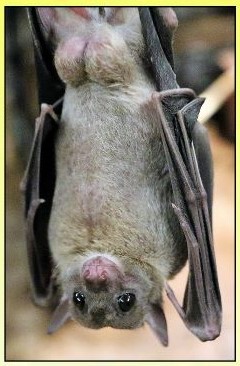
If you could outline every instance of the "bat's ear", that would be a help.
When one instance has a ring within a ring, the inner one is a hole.
[[[161,306],[162,305],[155,304],[151,304],[149,313],[147,314],[146,321],[149,325],[157,337],[161,342],[164,346],[168,346],[168,337],[167,324],[164,312]]]
[[[65,322],[71,318],[71,317],[69,309],[69,299],[65,296],[63,296],[61,300],[59,305],[57,307],[54,312],[48,328],[48,334],[51,334],[58,330]]]

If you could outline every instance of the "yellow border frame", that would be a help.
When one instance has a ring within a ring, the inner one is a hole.
[[[219,0],[204,0],[195,2],[186,0],[182,1],[178,0],[172,1],[141,0],[137,1],[121,1],[117,0],[105,1],[100,0],[96,1],[92,0],[85,0],[84,5],[92,6],[96,5],[109,6],[163,6],[236,6],[236,34],[240,34],[239,24],[240,22],[240,2],[236,0],[227,1]],[[1,251],[1,270],[0,293],[4,295],[4,216],[4,163],[5,159],[4,144],[4,112],[5,108],[4,103],[5,91],[5,87],[4,83],[5,79],[4,73],[5,69],[3,61],[1,68],[1,81],[2,87],[0,90],[0,109],[2,123],[0,133],[0,145],[2,148],[0,158],[0,180],[1,188],[0,192],[1,212],[1,229],[2,244]],[[1,59],[5,61],[5,43],[4,6],[32,6],[36,5],[41,6],[45,6],[49,5],[53,6],[66,5],[66,1],[58,0],[46,1],[40,0],[38,2],[30,0],[23,4],[21,1],[13,0],[2,0],[0,7],[0,23],[2,38],[2,43],[0,41]],[[14,362],[4,362],[5,341],[4,336],[4,298],[2,295],[1,308],[2,317],[0,338],[1,352],[0,365],[9,364],[13,366],[18,366],[19,364],[30,365],[35,364],[39,366],[45,365],[49,361],[35,362],[30,361]],[[116,365],[120,366],[129,365],[138,365],[140,362],[107,362],[103,361],[95,362],[85,362],[75,361],[88,366],[92,366],[101,363],[109,366]],[[240,99],[238,93],[239,87],[239,73],[237,68],[236,73],[236,81],[237,91],[236,95],[237,103],[236,136],[240,134],[239,121]],[[240,364],[239,359],[239,347],[236,350],[236,362],[232,361],[219,361],[213,362],[209,361],[199,362],[195,362],[200,366],[206,363],[213,365],[231,365]],[[240,150],[238,138],[236,144],[236,187],[240,187],[239,166],[240,164],[238,160]],[[238,36],[236,42],[236,65],[240,65],[239,49],[240,51],[240,37]],[[238,190],[236,189],[236,223],[239,216],[240,195]],[[190,362],[184,361],[178,362],[166,362],[169,364],[175,364],[181,366],[194,364],[194,361]],[[236,321],[237,326],[236,343],[239,341],[239,317],[238,313]],[[146,361],[139,364],[146,366],[148,365],[159,364],[163,362],[158,361],[148,362]],[[49,364],[59,365],[71,365],[73,362],[49,362]],[[71,0],[68,6],[78,6],[83,4],[78,1]],[[236,244],[240,241],[239,228],[236,224]],[[237,297],[236,308],[240,309],[240,303],[239,290],[237,290]],[[239,258],[237,244],[236,246],[236,264]],[[237,285],[239,286],[238,280],[239,274],[237,273]],[[236,271],[238,272],[238,265]]]

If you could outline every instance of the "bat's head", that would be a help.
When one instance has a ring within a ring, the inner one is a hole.
[[[141,270],[141,266],[128,263],[124,261],[124,265],[114,258],[107,255],[97,255],[84,260],[82,264],[67,272],[63,281],[63,286],[64,296],[53,317],[52,323],[50,327],[50,332],[54,331],[69,317],[86,327],[93,328],[111,327],[121,329],[125,328],[130,329],[137,328],[143,325],[146,320],[157,333],[161,332],[159,336],[163,344],[167,344],[167,335],[165,318],[161,306],[161,291],[160,287],[153,295],[154,283],[145,270]],[[155,330],[157,324],[158,331]]]
[[[71,307],[72,316],[83,325],[93,328],[100,328],[105,326],[109,326],[117,328],[134,328],[142,325],[144,312],[143,305],[146,295],[141,291],[145,281],[138,276],[133,276],[129,273],[125,273],[119,264],[105,256],[97,256],[87,260],[83,265],[79,273],[75,273],[74,284],[71,293]]]

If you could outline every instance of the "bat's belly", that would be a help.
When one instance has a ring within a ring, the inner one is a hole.
[[[57,257],[57,262],[61,261],[59,254],[81,254],[87,251],[119,253],[126,250],[130,255],[155,259],[166,256],[166,247],[160,245],[164,242],[168,244],[168,254],[175,251],[176,243],[172,242],[172,230],[177,230],[174,226],[175,219],[172,214],[171,201],[172,194],[168,175],[165,169],[165,160],[157,125],[150,115],[141,112],[141,108],[129,102],[128,109],[122,103],[112,101],[108,104],[107,98],[92,98],[91,103],[85,95],[78,104],[79,108],[74,114],[68,113],[68,107],[63,113],[63,119],[56,144],[57,166],[57,178],[52,213],[49,230],[51,248]]]

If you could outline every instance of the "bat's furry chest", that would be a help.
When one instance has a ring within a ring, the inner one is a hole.
[[[166,255],[166,250],[159,247],[161,241],[169,240],[169,232],[172,226],[168,222],[172,214],[170,209],[171,193],[168,174],[165,169],[166,164],[160,137],[159,129],[153,114],[146,112],[141,103],[135,101],[126,103],[120,93],[118,98],[96,90],[96,86],[91,85],[74,96],[73,90],[66,94],[61,123],[56,145],[57,169],[57,178],[50,227],[50,243],[54,253],[63,253],[67,250],[69,255],[84,254],[89,251],[98,252],[108,252],[114,254],[136,256],[136,247],[139,247],[138,256],[142,258],[146,257],[155,259]],[[61,262],[61,258],[57,258],[57,262]]]

